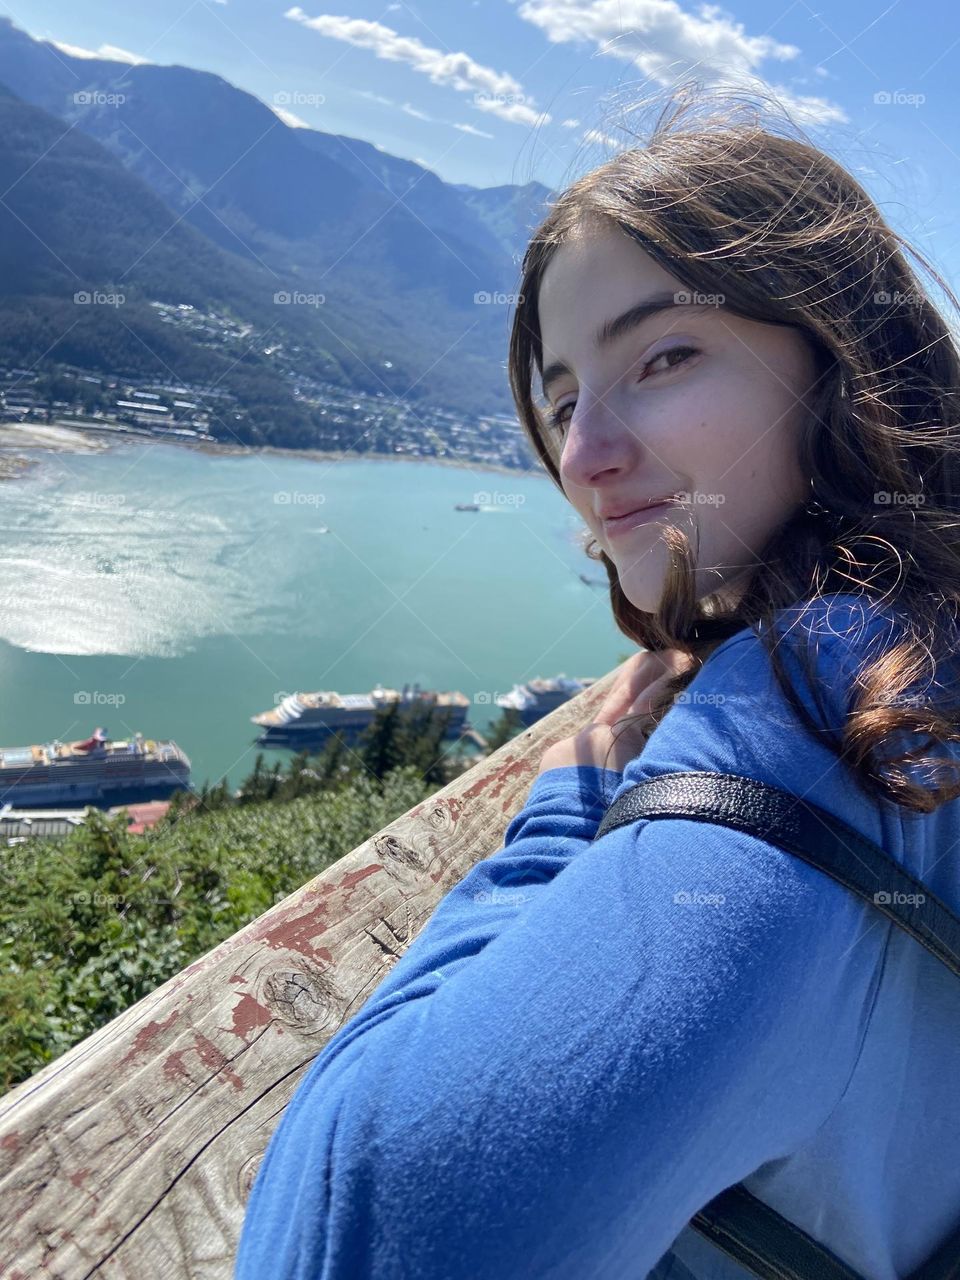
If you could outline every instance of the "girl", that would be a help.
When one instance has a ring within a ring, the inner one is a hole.
[[[960,907],[956,758],[960,713],[951,678],[959,601],[956,345],[876,207],[851,175],[817,148],[746,118],[697,119],[684,99],[659,119],[647,144],[618,155],[565,190],[529,243],[510,343],[510,380],[522,423],[548,472],[589,528],[588,553],[606,567],[616,624],[644,651],[627,661],[595,721],[546,752],[526,805],[507,828],[503,849],[473,866],[363,1007],[318,1054],[273,1135],[248,1204],[236,1277],[417,1280],[735,1280],[802,1271],[752,1271],[689,1225],[705,1204],[737,1183],[803,1231],[849,1276],[896,1280],[919,1267],[960,1224],[959,981],[890,921],[830,877],[760,837],[685,819],[627,822],[594,840],[606,807],[641,781],[689,769],[741,774],[810,800],[876,843],[955,911]]]

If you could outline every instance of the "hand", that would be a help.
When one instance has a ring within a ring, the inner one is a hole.
[[[549,769],[583,765],[592,765],[623,771],[627,763],[640,754],[654,725],[650,711],[666,683],[677,675],[688,670],[694,660],[690,655],[672,649],[658,652],[646,651],[633,656],[623,663],[607,697],[589,725],[572,737],[560,740],[544,752],[538,772],[542,773]],[[644,716],[615,731],[613,727],[623,717]]]

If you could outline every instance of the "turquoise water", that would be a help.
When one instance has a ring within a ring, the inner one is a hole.
[[[256,728],[248,718],[292,690],[368,691],[377,683],[399,688],[405,683],[492,697],[535,675],[601,676],[631,647],[612,622],[606,590],[583,584],[579,572],[596,579],[603,571],[576,546],[581,521],[546,477],[397,461],[332,462],[261,454],[221,458],[173,445],[136,442],[98,454],[36,454],[41,464],[22,478],[0,485],[0,746],[85,737],[101,723],[115,739],[141,730],[147,737],[173,738],[191,757],[193,785],[225,777],[235,787],[254,765]],[[488,706],[477,703],[469,719],[482,732],[493,718]],[[481,502],[481,512],[456,512],[455,502]],[[270,751],[267,762],[288,757]]]

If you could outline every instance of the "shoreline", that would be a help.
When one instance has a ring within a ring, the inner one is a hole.
[[[109,443],[72,425],[39,423],[0,423],[0,482],[19,478],[40,465],[42,453],[88,453],[105,452],[110,448]],[[41,454],[41,457],[26,455],[19,450],[28,450]]]
[[[514,476],[529,476],[538,472],[521,471],[501,464],[445,457],[424,457],[408,454],[353,453],[318,449],[287,449],[272,445],[254,446],[197,440],[180,437],[168,438],[113,428],[101,429],[63,419],[48,423],[0,423],[0,481],[18,478],[39,464],[41,458],[27,457],[15,450],[50,452],[105,452],[117,444],[140,441],[186,447],[216,457],[270,455],[281,457],[298,457],[315,461],[369,461],[410,462]]]

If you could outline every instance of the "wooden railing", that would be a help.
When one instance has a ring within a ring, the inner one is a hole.
[[[440,899],[481,859],[499,850],[509,819],[522,808],[546,747],[589,723],[616,677],[613,671],[383,829],[254,921],[0,1099],[0,1276],[5,1280],[79,1280],[93,1276],[122,1280],[230,1280],[247,1195],[271,1133],[307,1067],[337,1029],[357,1011],[427,920]]]

